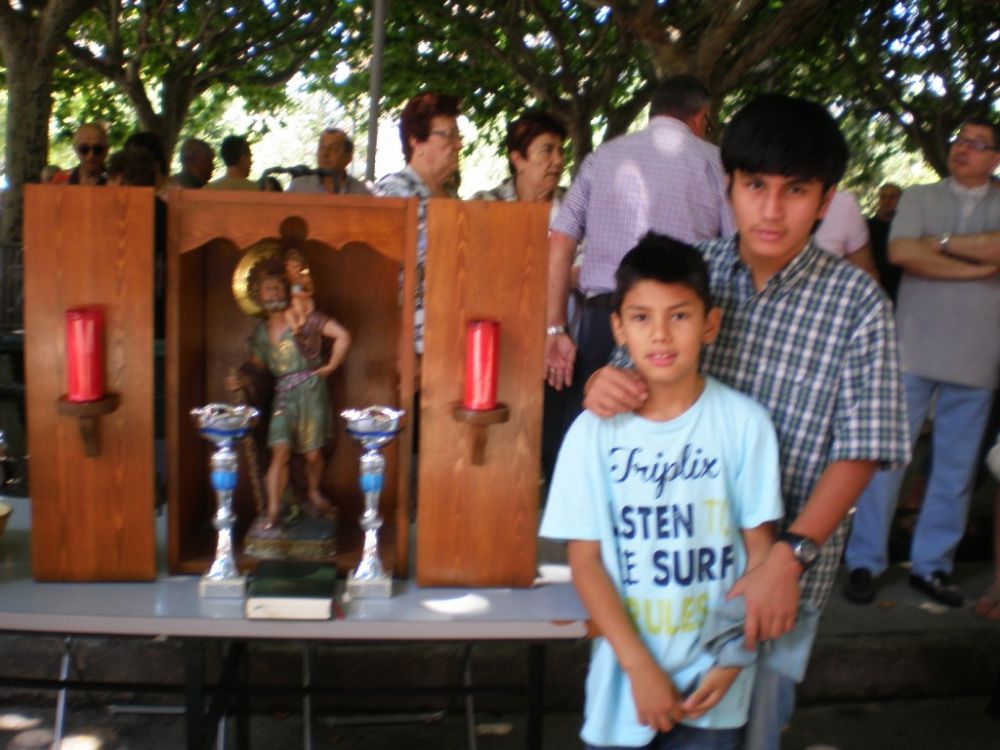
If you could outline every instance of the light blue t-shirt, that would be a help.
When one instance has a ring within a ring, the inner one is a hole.
[[[745,568],[747,558],[740,531],[782,517],[777,441],[765,408],[746,396],[708,377],[702,395],[683,415],[665,422],[651,421],[630,413],[603,420],[588,412],[581,414],[567,433],[558,458],[540,532],[545,538],[600,541],[602,560],[646,646],[683,694],[693,690],[695,680],[712,666],[713,658],[698,646],[699,632],[709,610],[718,605]],[[650,742],[656,732],[638,722],[628,680],[607,641],[599,636],[594,642],[586,685],[585,721],[580,737],[594,746],[641,746]],[[744,669],[722,701],[703,717],[686,723],[703,728],[735,728],[746,723],[754,668]]]

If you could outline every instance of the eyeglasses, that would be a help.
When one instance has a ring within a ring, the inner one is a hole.
[[[457,129],[452,129],[450,130],[431,130],[428,134],[438,136],[450,141],[458,141],[462,139],[461,132]]]
[[[86,156],[93,152],[95,156],[101,156],[105,151],[107,146],[100,144],[88,144],[77,144],[75,147],[77,152],[82,156]]]
[[[998,150],[995,146],[988,144],[983,141],[960,136],[954,136],[951,141],[951,145],[964,145],[976,152],[993,151]]]

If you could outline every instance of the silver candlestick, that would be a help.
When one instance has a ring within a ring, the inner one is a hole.
[[[389,443],[400,431],[406,412],[383,406],[372,406],[365,409],[353,409],[342,411],[341,415],[346,421],[347,433],[365,449],[360,459],[359,485],[364,495],[365,507],[359,523],[365,535],[361,560],[356,569],[348,575],[347,590],[352,599],[390,598],[392,591],[392,577],[384,571],[378,551],[377,533],[383,522],[378,512],[379,499],[384,479],[385,459],[378,449]]]
[[[232,508],[232,499],[237,480],[238,460],[234,445],[250,431],[258,420],[259,412],[252,407],[213,403],[190,411],[202,436],[214,443],[216,448],[210,459],[210,470],[211,483],[216,495],[217,510],[212,524],[218,533],[216,555],[208,572],[202,576],[199,586],[199,596],[207,597],[242,598],[245,590],[246,576],[240,574],[235,559],[232,533],[236,518]]]

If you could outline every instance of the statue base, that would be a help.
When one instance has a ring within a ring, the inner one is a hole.
[[[353,600],[360,599],[387,599],[392,597],[392,576],[385,576],[373,579],[356,579],[354,571],[350,571],[346,584],[347,595]]]
[[[272,528],[266,528],[266,515],[258,516],[253,522],[244,539],[243,551],[246,555],[261,559],[327,562],[332,561],[337,552],[337,522],[336,511],[313,518],[299,517]]]
[[[199,582],[199,597],[206,598],[233,599],[244,599],[247,579],[244,574],[236,577],[224,579],[214,579],[203,576]]]

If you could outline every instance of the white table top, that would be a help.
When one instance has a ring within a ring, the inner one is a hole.
[[[574,592],[564,565],[540,565],[540,580],[530,589],[419,588],[412,580],[395,580],[393,598],[342,604],[342,584],[338,585],[338,611],[334,619],[319,621],[249,620],[243,616],[243,601],[199,599],[197,576],[163,576],[149,583],[37,583],[32,579],[29,558],[30,532],[25,521],[30,511],[28,501],[3,498],[15,507],[15,515],[0,542],[0,630],[119,636],[212,637],[223,638],[345,640],[539,640],[576,639],[586,635],[586,613]]]

